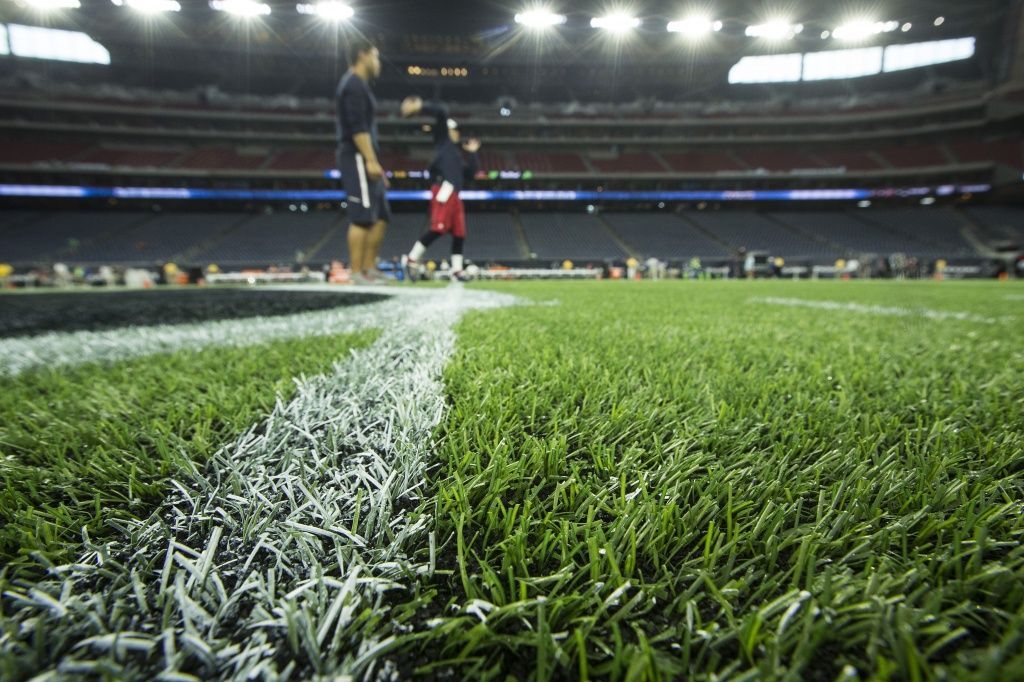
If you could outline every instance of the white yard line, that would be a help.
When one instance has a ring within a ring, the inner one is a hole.
[[[775,297],[756,297],[750,299],[748,303],[793,307],[797,307],[883,316],[908,317],[918,317],[942,321],[951,320],[992,324],[1014,321],[1015,317],[1007,316],[990,317],[968,312],[935,310],[926,308],[913,308],[860,304],[860,303]]]
[[[196,350],[216,346],[241,347],[283,339],[349,333],[370,327],[395,304],[391,300],[376,303],[269,317],[257,317],[184,324],[130,327],[100,331],[55,332],[26,337],[0,339],[0,376],[14,376],[34,368],[68,366],[95,362],[112,362],[187,349]],[[405,287],[361,287],[354,292],[390,294],[402,299],[421,299],[439,290]],[[275,290],[318,290],[338,292],[337,286],[306,286],[302,287],[275,287]]]
[[[292,401],[278,403],[270,417],[214,456],[204,468],[172,482],[170,496],[150,518],[124,530],[121,539],[100,547],[91,545],[76,565],[54,568],[46,582],[6,592],[2,632],[0,654],[30,661],[37,641],[53,643],[31,667],[41,673],[40,680],[76,679],[101,665],[128,679],[229,679],[246,680],[394,678],[393,664],[385,662],[389,645],[402,627],[393,621],[384,595],[432,571],[428,559],[415,564],[409,557],[433,544],[430,517],[411,515],[421,500],[434,431],[446,410],[441,373],[455,346],[453,327],[464,311],[508,305],[516,299],[500,294],[451,288],[363,307],[363,322],[383,330],[376,344],[336,363],[329,374],[300,381]]]

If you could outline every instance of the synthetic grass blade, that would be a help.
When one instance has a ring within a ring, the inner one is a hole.
[[[8,590],[3,621],[2,670],[13,678],[42,673],[52,679],[71,679],[89,669],[124,679],[176,678],[187,673],[203,679],[304,679],[314,675],[372,677],[392,664],[380,664],[407,616],[389,607],[388,596],[431,568],[408,559],[415,552],[428,553],[430,517],[414,512],[421,500],[433,432],[445,409],[440,373],[455,344],[452,326],[465,310],[508,304],[512,297],[455,288],[372,306],[376,314],[363,322],[384,330],[376,344],[335,365],[329,374],[300,382],[292,401],[278,404],[268,419],[213,456],[203,472],[176,482],[171,495],[153,516],[130,526],[119,540],[90,548],[77,564],[52,568],[49,580]]]

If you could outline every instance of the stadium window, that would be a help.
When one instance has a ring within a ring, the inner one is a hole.
[[[9,47],[12,54],[20,57],[72,62],[77,63],[110,65],[110,55],[108,50],[85,33],[39,27],[10,24],[8,28]]]
[[[825,51],[805,54],[803,64],[803,80],[808,81],[862,77],[879,74],[882,68],[883,48],[879,47],[857,49]]]
[[[966,38],[899,45],[891,45],[885,49],[884,64],[884,72],[890,72],[897,71],[968,59],[974,56],[976,45],[976,38],[971,37]]]
[[[0,24],[0,55],[9,55],[10,53],[8,41],[7,29],[6,25]]]
[[[802,54],[783,54],[781,55],[755,56],[744,57],[730,69],[728,80],[730,84],[755,83],[797,82],[801,80],[802,60]]]

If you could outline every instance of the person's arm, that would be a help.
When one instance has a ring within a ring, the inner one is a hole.
[[[384,171],[376,155],[376,151],[373,146],[371,134],[367,132],[365,133],[358,133],[353,135],[353,140],[359,152],[365,158],[367,176],[373,180],[378,180],[383,177]]]
[[[366,97],[357,90],[347,92],[342,101],[344,120],[352,134],[353,141],[358,151],[365,159],[367,176],[374,181],[383,178],[384,172],[378,160],[373,144],[371,132],[372,122],[369,118],[369,103]]]
[[[434,117],[434,123],[432,127],[432,133],[435,143],[439,143],[448,138],[448,127],[449,109],[441,103],[425,103],[419,96],[412,96],[405,99],[401,106],[401,115],[406,118],[422,114]]]
[[[468,183],[473,180],[480,169],[480,161],[478,153],[481,146],[480,140],[471,137],[462,147],[467,154],[464,166],[464,181]]]
[[[432,132],[435,143],[439,143],[449,138],[448,127],[449,109],[441,103],[424,103],[421,107],[421,114],[434,117],[434,122]]]

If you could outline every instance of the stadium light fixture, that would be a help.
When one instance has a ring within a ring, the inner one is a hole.
[[[637,28],[641,25],[642,21],[638,18],[623,12],[615,12],[604,16],[592,18],[590,24],[592,28],[606,30],[613,33],[624,33]]]
[[[875,35],[894,32],[900,28],[900,23],[896,21],[855,20],[844,24],[834,29],[831,34],[835,39],[848,42],[856,42],[865,40]]]
[[[746,28],[745,33],[748,37],[765,39],[767,40],[778,41],[791,39],[802,32],[805,27],[801,24],[794,24],[787,20],[774,20],[762,24],[749,26]]]
[[[48,11],[66,9],[79,9],[81,6],[80,0],[24,0],[27,5],[34,9],[42,11]]]
[[[174,12],[181,12],[181,4],[176,0],[111,0],[112,4],[121,7],[128,7],[141,13],[146,14],[154,14]]]
[[[730,69],[727,80],[731,84],[759,84],[766,83],[799,82],[802,74],[803,54],[789,54],[753,56],[745,56]]]
[[[810,81],[857,78],[879,74],[882,70],[883,62],[883,47],[867,47],[861,48],[808,53],[804,55],[803,64],[802,80]]]
[[[89,64],[109,65],[111,60],[109,51],[102,45],[83,32],[52,29],[45,27],[7,24],[10,53],[19,57]]]
[[[549,28],[566,23],[567,19],[565,15],[555,13],[547,9],[535,9],[517,13],[514,18],[516,23],[524,26],[528,28],[539,29]]]
[[[883,69],[886,73],[964,60],[974,57],[976,53],[976,39],[972,37],[965,38],[907,44],[891,45],[885,48]]]
[[[323,0],[314,4],[302,3],[296,5],[297,11],[301,14],[314,15],[318,16],[327,21],[337,23],[341,23],[347,21],[353,17],[355,13],[353,8],[348,4],[334,0]]]
[[[679,33],[691,38],[698,38],[706,36],[713,32],[718,32],[722,30],[723,26],[723,22],[718,20],[712,20],[710,17],[702,15],[695,15],[676,21],[672,21],[667,24],[667,32]]]
[[[225,12],[236,16],[248,18],[269,15],[271,12],[271,7],[267,4],[250,0],[210,0],[209,5],[213,10]]]

